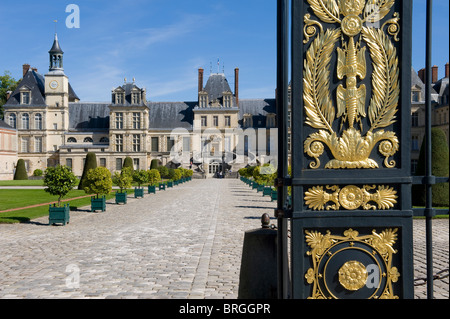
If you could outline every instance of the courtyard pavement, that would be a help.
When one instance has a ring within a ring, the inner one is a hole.
[[[276,203],[256,192],[237,179],[209,179],[192,181],[136,200],[129,194],[128,204],[124,206],[108,201],[106,212],[91,213],[87,208],[71,212],[70,224],[63,226],[48,226],[48,217],[36,219],[26,224],[0,225],[0,299],[95,299],[121,298],[196,299],[236,299],[238,295],[239,275],[244,232],[259,228],[262,213],[268,213],[272,216]],[[449,221],[445,220],[434,220],[434,237],[435,273],[449,268]],[[425,255],[425,221],[414,220],[415,278],[426,278]],[[434,297],[438,299],[449,299],[449,282],[447,278],[435,281]],[[415,298],[426,298],[426,284],[415,288]]]

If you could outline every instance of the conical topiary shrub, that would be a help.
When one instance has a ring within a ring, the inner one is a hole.
[[[123,164],[122,168],[130,167],[133,171],[134,170],[133,163],[133,161],[131,157],[126,157]]]
[[[89,170],[97,168],[97,162],[95,153],[94,153],[91,152],[87,153],[83,171],[78,187],[78,190],[85,190],[83,189],[87,186],[86,181],[86,177]]]
[[[19,159],[17,163],[16,170],[14,176],[14,180],[28,180],[28,175],[26,170],[25,163],[23,159]]]
[[[432,145],[431,149],[432,155],[432,175],[438,177],[449,177],[449,150],[445,134],[442,129],[435,127],[437,128],[432,128]],[[434,207],[449,206],[449,183],[440,183],[432,186],[432,203]],[[424,206],[426,202],[425,185],[414,185],[412,195],[413,201],[413,205],[420,206]],[[416,176],[425,176],[425,138],[421,147],[416,173]]]

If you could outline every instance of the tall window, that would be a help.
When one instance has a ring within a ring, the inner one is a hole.
[[[116,104],[120,104],[120,105],[124,104],[124,94],[122,93],[117,93],[115,94],[116,100]]]
[[[414,127],[420,126],[419,125],[419,116],[418,112],[414,112],[413,114],[412,112],[412,121],[411,125]]]
[[[122,168],[122,159],[120,158],[116,158],[116,170],[121,170]]]
[[[100,167],[106,167],[106,158],[100,158],[99,165],[100,163]]]
[[[132,104],[140,104],[140,100],[139,93],[132,93]]]
[[[133,152],[139,152],[141,151],[141,147],[140,136],[139,134],[134,134],[133,137]]]
[[[190,152],[190,137],[183,137],[183,152]]]
[[[67,158],[66,161],[66,166],[72,169],[73,167],[73,162],[71,158]]]
[[[123,135],[121,134],[117,134],[116,137],[116,142],[115,140],[116,148],[116,152],[123,152]]]
[[[223,102],[224,106],[224,107],[228,108],[231,107],[231,95],[227,95],[229,94],[223,96],[223,98],[224,104]]]
[[[22,115],[22,129],[28,129],[26,130],[30,129],[30,121],[29,114],[26,113]]]
[[[411,142],[412,140],[412,147],[411,145],[412,151],[418,151],[419,149],[419,137],[417,136],[412,136]]]
[[[157,137],[153,137],[152,136],[151,141],[152,152],[159,152],[159,138]]]
[[[27,91],[25,92],[21,92],[21,104],[28,104],[26,105],[30,104],[30,102],[31,92]]]
[[[171,152],[173,147],[174,147],[174,143],[175,141],[170,138],[172,137],[167,137],[167,152]]]
[[[206,127],[207,125],[207,117],[205,116],[201,116],[201,123],[202,127]]]
[[[229,116],[225,116],[225,127],[230,127],[231,125],[231,117]]]
[[[42,137],[35,137],[35,152],[38,153],[42,153]]]
[[[116,113],[115,114],[115,128],[118,129],[123,129],[123,114],[122,112],[118,112]]]
[[[133,114],[133,129],[141,129],[141,118],[140,113],[136,112],[134,113]]]
[[[28,153],[29,147],[29,142],[28,138],[22,138],[21,145],[21,149],[22,153]]]
[[[42,130],[42,115],[40,113],[36,113],[38,114],[35,114],[35,129],[38,130]]]
[[[17,128],[17,118],[16,113],[15,115],[14,113],[9,115],[9,125],[14,128]]]
[[[213,124],[215,127],[219,126],[219,123],[218,116],[214,116],[213,119]]]
[[[137,158],[133,159],[133,166],[134,170],[139,170],[140,168],[140,166],[139,159],[135,159]]]

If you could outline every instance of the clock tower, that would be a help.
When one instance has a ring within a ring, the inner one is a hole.
[[[45,96],[47,108],[46,117],[46,127],[48,134],[48,140],[47,147],[54,151],[55,145],[64,145],[64,133],[68,131],[69,125],[69,84],[68,77],[65,75],[63,67],[63,52],[59,43],[57,34],[55,34],[53,45],[49,52],[49,71],[45,76]]]

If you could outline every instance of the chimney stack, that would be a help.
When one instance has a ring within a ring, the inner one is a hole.
[[[449,76],[449,65],[448,61],[445,65],[445,77],[448,78]]]
[[[203,79],[204,69],[202,68],[201,67],[198,71],[198,92],[199,92],[203,91]]]
[[[239,106],[239,68],[235,68],[235,91],[236,105]]]
[[[432,68],[432,83],[436,83],[438,80],[438,66],[434,65]]]
[[[418,71],[418,75],[422,82],[425,84],[425,69],[423,68]]]
[[[23,64],[23,77],[24,77],[30,68],[30,65],[28,64]]]

